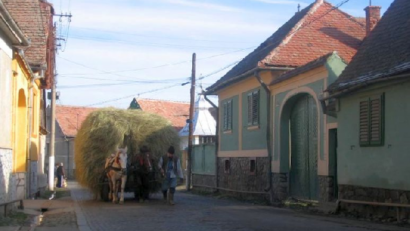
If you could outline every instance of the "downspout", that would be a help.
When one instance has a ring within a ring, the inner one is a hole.
[[[204,92],[203,96],[204,95],[205,100],[211,104],[216,111],[217,118],[216,119],[216,124],[215,143],[215,168],[216,166],[215,173],[215,187],[214,192],[218,192],[219,185],[218,182],[219,178],[218,175],[218,159],[219,141],[219,109],[212,101],[208,99],[206,94]]]
[[[271,203],[273,202],[272,193],[272,166],[271,168],[272,162],[272,157],[271,130],[271,92],[269,88],[263,81],[260,76],[258,71],[255,71],[254,74],[256,78],[262,87],[265,91],[267,95],[267,102],[266,106],[267,110],[267,119],[266,134],[266,138],[268,154],[268,183],[268,188],[265,189],[266,192],[270,192],[271,197],[270,199]]]

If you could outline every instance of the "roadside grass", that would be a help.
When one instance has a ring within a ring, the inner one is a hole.
[[[8,215],[7,217],[1,216],[0,217],[0,226],[21,226],[26,224],[30,224],[30,219],[32,218],[28,215],[22,212],[18,211],[11,211]]]

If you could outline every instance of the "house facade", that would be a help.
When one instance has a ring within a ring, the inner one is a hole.
[[[356,52],[366,33],[366,26],[363,21],[346,14],[325,1],[318,0],[296,14],[270,37],[207,90],[207,95],[219,95],[219,143],[216,187],[222,192],[241,197],[255,197],[273,201],[282,201],[287,197],[308,200],[332,200],[330,196],[322,195],[320,188],[321,182],[329,188],[333,180],[328,155],[327,129],[337,128],[336,120],[324,116],[319,100],[321,93],[340,73]],[[304,66],[316,60],[317,64],[313,70],[306,71]],[[289,79],[285,79],[288,74],[296,70],[298,74]],[[295,124],[289,126],[291,119]],[[294,140],[303,140],[299,144]],[[305,179],[306,174],[313,175]],[[299,193],[298,186],[303,192]]]
[[[14,170],[19,176],[19,182],[24,184],[26,197],[31,196],[40,190],[45,189],[47,182],[47,178],[44,172],[44,164],[46,140],[45,135],[47,131],[45,123],[46,89],[50,89],[54,79],[55,57],[55,37],[53,21],[53,8],[51,4],[46,1],[40,0],[4,0],[3,3],[9,13],[21,30],[30,40],[30,44],[15,52],[12,66],[13,70],[13,103],[14,107],[13,111],[15,123],[13,129],[14,133],[13,138],[13,145],[17,150],[14,155]],[[27,141],[23,137],[28,137]],[[23,132],[27,135],[22,136]]]
[[[15,147],[13,143],[14,138],[14,129],[13,125],[14,119],[13,99],[14,95],[13,88],[13,60],[18,50],[17,47],[29,46],[29,41],[15,22],[3,4],[0,3],[0,12],[1,17],[0,24],[1,31],[0,40],[0,109],[1,107],[0,116],[1,117],[0,124],[1,129],[0,132],[0,203],[5,203],[20,198],[25,195],[23,187],[22,195],[17,191],[18,181],[18,175],[15,170],[16,166],[14,160],[16,153]],[[26,105],[21,105],[22,113],[27,112],[27,108]],[[28,134],[24,133],[22,138],[26,139]],[[25,102],[26,98],[24,95],[23,101]],[[22,155],[26,156],[26,151]]]
[[[339,197],[343,207],[351,211],[375,217],[384,217],[391,211],[397,219],[410,216],[405,210],[396,210],[392,207],[385,206],[387,203],[408,205],[410,197],[410,181],[408,177],[409,145],[408,139],[409,135],[408,115],[410,114],[410,104],[407,100],[410,96],[410,44],[409,40],[410,32],[410,2],[405,0],[395,0],[374,29],[362,44],[356,55],[336,82],[327,89],[329,96],[324,98],[324,102],[335,101],[337,105],[335,111],[339,125],[337,138],[338,142],[338,179]],[[346,200],[356,202],[357,204],[346,202]]]

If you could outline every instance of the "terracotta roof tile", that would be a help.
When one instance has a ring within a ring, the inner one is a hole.
[[[370,34],[365,40],[350,64],[346,68],[339,77],[328,89],[329,92],[334,93],[338,91],[344,90],[348,92],[347,88],[358,87],[365,84],[369,84],[375,81],[384,81],[388,77],[406,72],[410,72],[410,12],[410,0],[395,0],[391,5],[382,18]]]
[[[47,12],[45,7],[40,7],[40,3],[39,0],[3,0],[3,2],[9,12],[18,25],[28,38],[32,42],[30,46],[24,50],[26,57],[30,65],[41,65],[46,64],[46,51],[48,31],[47,28],[48,17],[51,12]]]
[[[335,56],[339,58],[340,58],[337,53],[338,52],[331,52],[312,61],[304,65],[294,69],[286,72],[282,74],[276,79],[271,82],[271,85],[279,83],[291,78],[308,71],[313,70],[313,69],[324,65],[331,56]]]
[[[169,120],[172,124],[175,129],[179,131],[184,127],[189,116],[189,108],[190,106],[188,102],[180,102],[160,100],[148,99],[143,99],[134,99],[133,102],[137,101],[138,104],[142,110],[148,112],[156,114],[161,116]]]
[[[78,129],[80,129],[82,123],[90,113],[94,111],[99,109],[100,108],[80,107],[74,106],[70,106],[56,105],[56,119],[63,133],[68,137],[75,137],[77,133]]]
[[[330,52],[335,51],[345,60],[349,62],[357,50],[366,34],[365,26],[353,17],[333,7],[330,3],[317,1],[295,15],[254,51],[247,56],[212,86],[208,88],[208,91],[213,92],[230,84],[238,76],[254,68],[268,66],[291,67],[295,67],[303,65],[313,60]]]

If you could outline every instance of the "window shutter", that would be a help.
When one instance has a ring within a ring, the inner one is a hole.
[[[253,120],[252,115],[253,108],[252,105],[253,98],[252,100],[252,95],[250,92],[247,96],[247,104],[248,102],[247,109],[247,119],[248,125],[252,125]]]
[[[232,100],[229,100],[228,103],[228,130],[231,130],[232,128],[232,113],[233,115],[232,110]]]
[[[228,110],[227,103],[226,101],[223,105],[223,129],[226,130],[227,130],[228,126],[227,127],[228,122],[227,124],[228,120],[227,122],[228,116]]]
[[[360,102],[360,128],[359,135],[360,145],[369,145],[369,120],[369,100],[366,99],[366,100]]]
[[[361,146],[376,146],[383,145],[384,139],[384,94],[368,98],[365,100],[360,101],[360,127],[359,138]]]
[[[371,145],[382,145],[383,143],[383,132],[382,134],[383,128],[383,99],[383,95],[379,97],[374,99],[370,100],[370,142]]]
[[[252,95],[252,124],[254,125],[258,125],[259,123],[259,91],[254,91]]]

